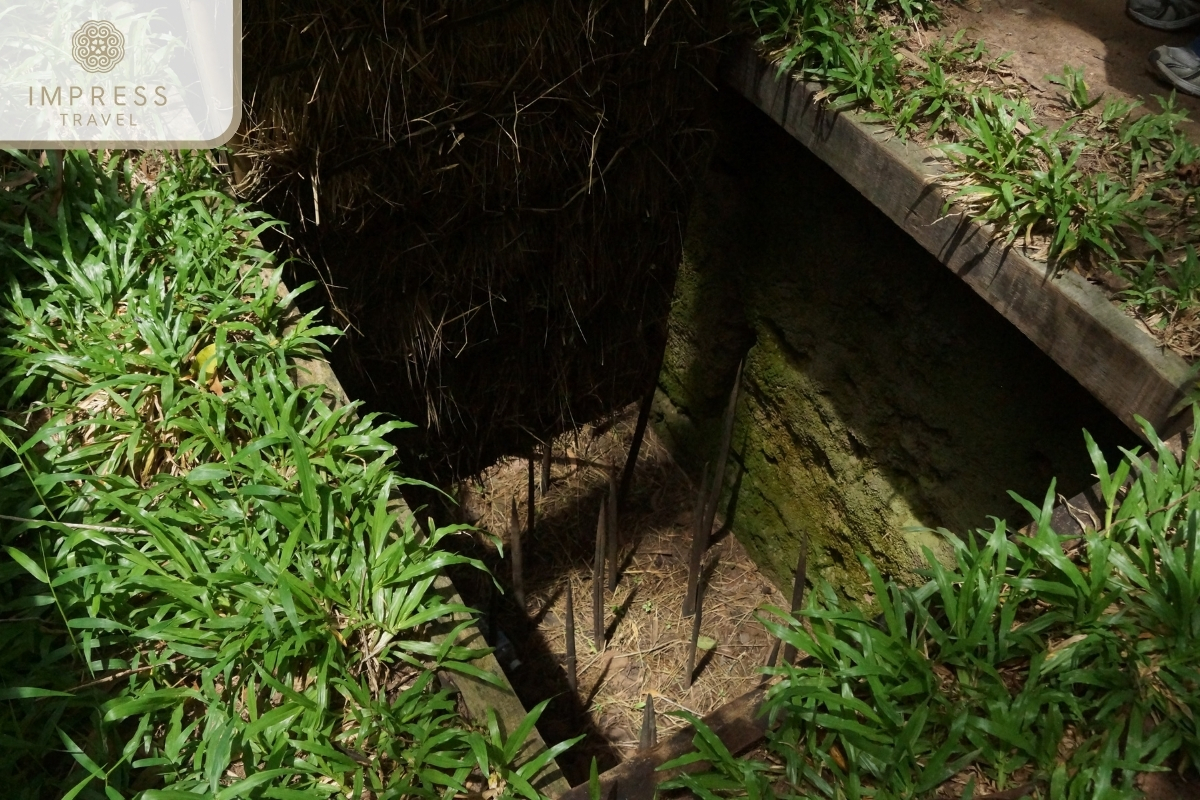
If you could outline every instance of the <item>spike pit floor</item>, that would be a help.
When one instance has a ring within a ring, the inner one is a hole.
[[[584,782],[593,755],[602,771],[636,753],[646,695],[653,695],[659,739],[686,724],[678,710],[702,716],[754,687],[774,642],[756,616],[763,606],[785,606],[783,594],[760,574],[737,540],[724,531],[719,513],[703,563],[704,587],[700,634],[693,682],[688,686],[685,674],[693,620],[680,614],[687,584],[693,513],[697,489],[648,429],[627,500],[619,512],[620,568],[616,591],[603,593],[607,647],[597,650],[592,631],[592,567],[599,507],[608,490],[608,468],[622,469],[638,414],[632,405],[610,419],[556,439],[548,494],[535,493],[535,530],[522,536],[526,604],[523,613],[513,601],[508,527],[512,500],[516,496],[522,530],[527,520],[528,460],[508,458],[458,487],[461,519],[503,539],[505,558],[480,536],[472,547],[504,585],[504,594],[493,594],[477,570],[458,570],[453,577],[465,600],[499,621],[498,627],[515,645],[513,655],[521,665],[505,670],[527,709],[548,697],[555,697],[538,727],[550,744],[585,732],[587,738],[559,759],[570,782]],[[572,587],[579,690],[571,693],[565,676],[566,585]],[[498,652],[502,664],[512,659]]]

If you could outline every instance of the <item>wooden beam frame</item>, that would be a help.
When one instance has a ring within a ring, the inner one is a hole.
[[[1166,352],[1081,275],[1068,271],[1050,279],[1046,264],[1033,261],[996,239],[992,228],[975,223],[962,213],[941,214],[948,192],[935,181],[941,170],[933,156],[918,146],[902,143],[883,127],[863,122],[859,114],[830,112],[814,99],[821,86],[778,75],[778,68],[756,53],[748,40],[737,44],[723,66],[722,79],[818,156],[996,309],[1136,433],[1143,435],[1135,415],[1149,420],[1163,439],[1183,429],[1192,415],[1170,414],[1190,382],[1188,365],[1177,354]]]

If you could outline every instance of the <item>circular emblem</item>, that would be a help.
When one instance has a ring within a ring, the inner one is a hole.
[[[72,54],[75,61],[88,73],[105,73],[110,71],[122,60],[125,51],[123,34],[110,22],[102,20],[92,20],[84,23],[72,36]]]

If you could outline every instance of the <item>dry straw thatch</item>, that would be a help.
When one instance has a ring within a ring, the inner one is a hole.
[[[434,471],[464,473],[643,394],[655,375],[691,187],[711,140],[706,111],[727,4],[721,0],[260,0],[245,5],[245,77],[249,111],[239,145],[249,164],[247,192],[290,223],[291,244],[327,286],[326,305],[351,334],[333,362],[351,393],[427,428]]]

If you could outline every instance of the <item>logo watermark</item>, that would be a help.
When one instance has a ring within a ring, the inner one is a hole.
[[[0,10],[0,146],[69,148],[80,147],[212,147],[228,141],[240,123],[241,41],[241,0],[27,0]]]
[[[72,57],[86,71],[92,73],[108,73],[123,59],[125,52],[125,40],[123,35],[112,23],[105,20],[87,21],[77,30],[72,38]]]

